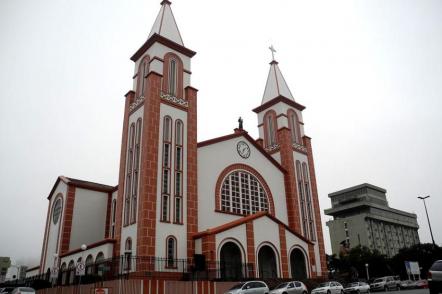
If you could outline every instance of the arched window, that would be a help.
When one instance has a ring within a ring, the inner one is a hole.
[[[139,176],[140,156],[141,133],[142,131],[142,118],[138,119],[136,124],[135,145],[134,159],[133,176],[132,174],[133,180],[132,189],[131,210],[131,223],[135,223],[136,222],[137,212],[137,201]]]
[[[95,262],[95,263],[97,270],[98,275],[101,276],[104,274],[104,270],[105,266],[104,261],[104,254],[101,252],[99,252],[96,257]]]
[[[228,175],[224,180],[221,189],[221,211],[244,215],[255,213],[259,211],[268,211],[269,207],[267,194],[263,186],[253,174],[243,170],[236,170]]]
[[[116,199],[114,199],[112,200],[111,213],[111,238],[114,238],[115,236],[115,232],[116,214]]]
[[[124,254],[125,258],[125,263],[124,267],[126,271],[130,271],[131,270],[132,252],[132,241],[130,237],[126,239],[125,246],[125,252]]]
[[[168,93],[171,95],[176,96],[177,92],[177,60],[173,58],[171,58],[169,62],[168,79]]]
[[[68,283],[71,284],[74,282],[75,272],[75,264],[73,260],[71,260],[68,265],[69,275]]]
[[[166,250],[167,248],[166,254],[166,258],[167,262],[166,263],[168,268],[175,268],[176,266],[176,249],[177,251],[176,241],[175,237],[171,236],[170,236],[166,238]]]
[[[145,93],[145,89],[147,76],[149,71],[149,58],[147,57],[140,63],[138,71],[138,92],[140,97],[144,97]]]
[[[135,125],[133,122],[130,127],[129,136],[128,152],[127,159],[126,183],[125,199],[124,216],[124,224],[125,226],[129,225],[130,219],[130,209],[131,191],[132,191],[131,187],[132,181],[131,182],[132,177],[133,161],[133,153],[135,134]]]
[[[308,224],[306,212],[306,203],[304,191],[304,186],[300,161],[296,161],[296,166],[297,184],[299,196],[300,206],[301,219],[303,232],[303,236],[307,238],[308,238],[309,234],[308,233]]]
[[[182,220],[183,186],[183,123],[181,120],[177,120],[175,126],[175,177],[174,210],[174,223],[181,224]]]
[[[287,116],[288,118],[289,126],[291,133],[292,142],[294,143],[301,144],[300,130],[298,117],[295,111],[291,109],[290,109]]]
[[[276,116],[274,111],[270,111],[265,114],[264,119],[264,132],[265,146],[268,148],[275,146],[277,144],[276,135],[277,125]]]
[[[67,274],[68,274],[67,270],[67,266],[65,262],[63,262],[60,269],[61,275],[61,284],[64,285],[65,285],[67,281],[66,280]]]
[[[305,162],[302,164],[303,174],[304,186],[306,202],[306,208],[308,220],[308,224],[310,233],[310,240],[315,241],[315,237],[314,222],[313,214],[312,201],[310,189],[310,183],[308,173],[307,165]]]
[[[93,274],[94,262],[93,257],[92,255],[88,255],[85,262],[86,270],[86,274],[89,275]]]
[[[169,116],[165,116],[163,120],[163,145],[162,168],[162,186],[161,209],[161,221],[168,222],[169,220],[169,213],[170,191],[171,165],[171,148],[172,120]]]

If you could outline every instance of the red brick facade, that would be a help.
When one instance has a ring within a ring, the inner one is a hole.
[[[279,228],[280,246],[281,266],[282,268],[282,277],[285,278],[289,278],[289,274],[288,267],[289,263],[288,262],[287,248],[285,227],[281,224],[279,224]]]
[[[68,184],[67,193],[65,203],[63,222],[62,235],[59,254],[61,255],[62,254],[69,251],[70,238],[72,226],[73,213],[74,205],[75,193],[76,187],[72,185]]]

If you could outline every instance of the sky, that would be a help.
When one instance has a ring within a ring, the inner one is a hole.
[[[431,242],[423,204],[416,196],[431,195],[427,203],[435,241],[442,245],[442,215],[438,211],[442,204],[442,127],[442,23],[442,0],[297,1],[293,0],[193,1],[175,0],[171,5],[186,47],[198,52],[192,60],[192,85],[198,89],[198,141],[232,133],[240,115],[244,120],[244,127],[255,139],[258,134],[256,114],[250,110],[260,105],[271,59],[270,44],[277,50],[275,57],[296,101],[306,107],[303,113],[306,133],[312,140],[321,210],[331,207],[328,193],[366,182],[385,188],[390,206],[418,214],[420,241]],[[0,256],[11,256],[16,263],[35,265],[39,262],[48,205],[47,197],[57,177],[61,175],[112,185],[117,185],[124,101],[124,94],[131,90],[134,65],[129,58],[146,40],[160,7],[159,1],[145,0],[39,0],[2,0],[0,8]],[[322,213],[326,252],[330,253],[329,234],[324,222],[332,218]]]

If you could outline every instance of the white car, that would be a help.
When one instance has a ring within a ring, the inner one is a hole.
[[[361,282],[356,282],[348,284],[346,288],[344,288],[344,292],[347,294],[348,293],[358,293],[356,294],[365,293],[370,293],[370,287],[367,283]]]
[[[269,289],[266,283],[265,283],[261,281],[247,281],[249,282],[245,282],[239,283],[235,285],[224,294],[267,294],[269,293]]]
[[[307,288],[302,282],[296,281],[292,281],[290,282],[281,283],[271,291],[270,290],[270,294],[306,294],[308,293]]]
[[[316,288],[311,291],[311,294],[344,294],[343,286],[338,282],[332,281],[328,282],[326,282],[319,284]]]
[[[19,287],[15,288],[12,292],[9,293],[14,294],[35,294],[36,292],[33,288],[27,287]]]

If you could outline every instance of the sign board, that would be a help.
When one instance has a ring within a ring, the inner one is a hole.
[[[76,275],[79,276],[84,276],[85,274],[85,266],[84,262],[80,261],[82,262],[78,262],[76,268]]]
[[[59,278],[58,277],[58,275],[59,271],[57,267],[52,267],[51,269],[51,273],[50,277],[53,279]]]
[[[416,275],[420,275],[420,270],[418,262],[410,261],[405,261],[405,265],[407,273],[407,274]]]
[[[95,294],[108,294],[110,293],[108,288],[95,288],[94,293]]]

